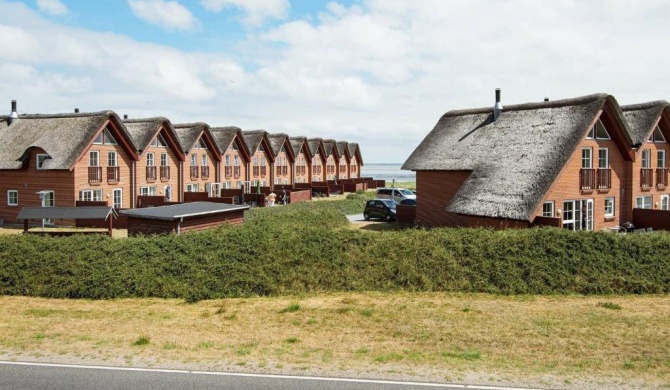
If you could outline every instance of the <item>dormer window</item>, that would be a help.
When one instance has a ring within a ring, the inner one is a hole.
[[[195,145],[194,148],[197,149],[207,149],[207,148],[206,144],[202,138],[201,137]]]
[[[259,145],[259,151],[265,152],[265,150],[262,143]]]
[[[36,157],[36,169],[41,170],[39,169],[44,169],[44,166],[43,166],[46,159],[51,158],[46,154],[37,154]]]
[[[116,145],[118,144],[114,137],[113,137],[109,131],[110,130],[106,128],[94,139],[93,144],[99,144]]]
[[[590,139],[599,139],[608,140],[612,138],[610,136],[604,125],[600,119],[598,119],[596,123],[591,129],[585,138]]]
[[[158,134],[151,142],[150,146],[155,147],[167,147],[167,144],[165,140],[162,136],[161,134]]]
[[[236,142],[233,142],[230,147],[230,149],[237,151],[239,150],[239,148]]]
[[[661,143],[665,143],[666,141],[659,127],[660,126],[656,126],[651,136],[648,141],[648,142]]]

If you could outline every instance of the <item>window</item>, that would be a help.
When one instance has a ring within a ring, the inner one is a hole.
[[[44,169],[43,167],[45,160],[49,158],[50,157],[46,154],[37,154],[36,157],[36,169]]]
[[[664,169],[662,168],[666,168],[666,157],[665,150],[658,150],[657,153],[657,168]]]
[[[101,188],[96,190],[81,190],[79,193],[79,200],[82,201],[102,201],[102,192]]]
[[[167,144],[161,134],[159,134],[151,141],[150,146],[157,147],[167,147]]]
[[[191,165],[193,166],[197,166],[198,164],[197,154],[193,153],[192,155],[191,153]]]
[[[201,136],[201,138],[198,141],[194,147],[196,149],[207,149],[206,143],[204,141]]]
[[[168,201],[172,201],[172,186],[170,185],[168,185],[164,187],[164,195],[166,200]]]
[[[164,167],[169,165],[168,162],[168,154],[166,153],[161,153],[160,158],[160,165]]]
[[[44,197],[43,198],[42,207],[55,207],[55,198],[54,191],[42,191]]]
[[[18,206],[18,190],[8,190],[7,193],[7,205],[10,206]]]
[[[140,195],[143,196],[155,196],[156,194],[156,187],[154,186],[143,186],[145,187],[140,187]]]
[[[108,158],[107,162],[109,167],[117,167],[117,153],[114,151],[109,151],[108,154]]]
[[[554,217],[554,202],[552,201],[547,201],[543,203],[542,216],[545,217]]]
[[[615,212],[615,202],[614,197],[607,197],[604,202],[605,210],[605,217],[613,217]]]
[[[187,184],[186,187],[186,192],[198,192],[199,190],[199,184],[195,183],[197,184]]]
[[[642,154],[642,168],[645,169],[650,169],[651,167],[651,151],[648,149],[643,149]]]
[[[608,148],[599,148],[599,155],[598,168],[601,169],[605,169],[609,168]]]
[[[647,209],[651,209],[652,207],[652,197],[653,196],[650,195],[646,196],[640,196],[636,197],[636,208]]]
[[[611,138],[604,125],[600,119],[599,118],[593,127],[592,127],[587,135],[586,139],[603,139],[607,140],[611,139]]]
[[[593,209],[594,201],[591,199],[586,199],[584,200],[575,200],[565,201],[563,205],[563,228],[570,230],[584,230],[593,231]]]
[[[155,164],[155,158],[154,153],[147,153],[147,158],[146,162],[148,167],[153,167]]]
[[[669,196],[667,195],[661,195],[661,210],[669,210]]]
[[[89,167],[96,167],[100,166],[99,161],[99,152],[97,151],[90,151],[89,154]]]
[[[263,166],[267,165],[266,164],[266,161],[264,156],[261,156],[261,161],[260,165]]]
[[[582,169],[591,169],[592,167],[592,148],[583,148],[582,151]]]
[[[650,138],[648,142],[662,143],[666,142],[666,141],[659,127],[657,125],[656,127]]]
[[[235,166],[239,166],[240,165],[240,161],[239,156],[234,156],[234,162]]]
[[[253,166],[258,166],[258,156],[254,156],[253,159]]]
[[[225,166],[230,166],[230,157],[231,156],[227,155],[225,157]]]
[[[115,138],[111,135],[110,131],[107,128],[102,132],[94,139],[93,144],[100,144],[117,145]]]
[[[208,166],[208,158],[207,154],[203,154],[202,157],[202,166]]]
[[[122,208],[122,189],[120,188],[116,188],[118,189],[113,189],[113,208],[118,209]]]

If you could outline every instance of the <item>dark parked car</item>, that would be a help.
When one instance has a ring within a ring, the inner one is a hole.
[[[364,219],[368,220],[371,218],[378,218],[385,221],[390,221],[396,219],[396,201],[389,199],[374,199],[367,201],[364,211]]]
[[[401,205],[416,206],[416,199],[403,199],[400,203]]]

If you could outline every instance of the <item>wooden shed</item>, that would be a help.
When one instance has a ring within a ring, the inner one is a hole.
[[[119,212],[128,217],[128,235],[174,233],[179,234],[183,232],[202,230],[226,224],[241,224],[244,220],[244,212],[250,206],[207,202],[193,202],[173,205],[135,209],[123,210]]]

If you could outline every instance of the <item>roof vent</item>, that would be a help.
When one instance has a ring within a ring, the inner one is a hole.
[[[18,120],[17,103],[17,101],[16,100],[12,100],[11,103],[11,112],[8,118],[8,124],[10,125],[17,120]]]
[[[127,120],[128,118],[128,114],[124,114],[123,117],[124,120]]]
[[[544,102],[549,102],[549,98],[547,97],[545,97],[544,100]]]
[[[75,108],[74,111],[74,113],[79,113],[79,108]]]
[[[500,115],[503,109],[503,107],[500,101],[501,99],[501,92],[500,88],[496,88],[495,91],[495,103],[493,111],[493,121],[496,121]]]

